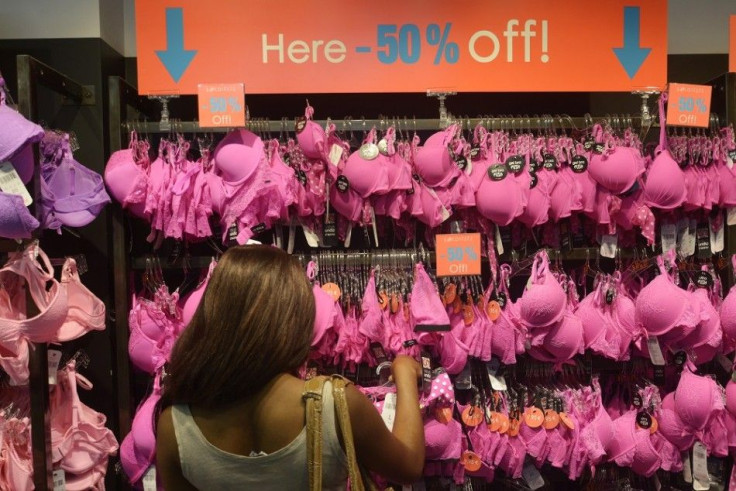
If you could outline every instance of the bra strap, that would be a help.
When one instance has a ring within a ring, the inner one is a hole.
[[[658,104],[659,106],[659,117],[660,131],[658,151],[662,151],[668,149],[667,139],[666,134],[666,115],[664,106],[668,99],[667,92],[662,92],[659,98]]]

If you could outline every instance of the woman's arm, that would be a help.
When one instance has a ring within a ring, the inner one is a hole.
[[[184,477],[181,470],[178,449],[171,412],[171,407],[164,410],[159,417],[157,426],[156,439],[156,468],[164,489],[171,490],[196,491],[197,489],[188,482]]]
[[[351,422],[357,458],[360,464],[393,482],[404,484],[411,484],[421,479],[424,463],[425,450],[424,443],[424,431],[421,413],[419,408],[418,381],[421,377],[421,366],[412,358],[400,354],[392,364],[392,372],[397,391],[397,403],[393,431],[388,430],[381,416],[371,402],[351,384],[346,391],[346,395]]]

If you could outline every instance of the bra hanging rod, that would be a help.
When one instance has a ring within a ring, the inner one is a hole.
[[[512,131],[539,130],[557,130],[584,129],[592,122],[606,122],[614,125],[614,120],[631,122],[636,128],[641,124],[642,116],[618,117],[612,115],[589,117],[570,117],[562,115],[535,116],[526,117],[482,117],[458,119],[451,121],[460,125],[465,129],[471,129],[480,124],[490,129],[502,129]],[[393,125],[400,126],[401,130],[409,132],[413,131],[442,130],[442,120],[438,118],[423,118],[419,119],[387,116],[379,119],[347,119],[313,120],[323,128],[329,123],[334,124],[338,131],[368,131],[372,128],[385,129]],[[179,121],[171,119],[171,130],[161,130],[159,122],[143,121],[127,121],[121,124],[126,131],[134,130],[141,134],[160,134],[173,132],[186,133],[224,133],[234,129],[229,127],[213,128],[200,127],[198,121]],[[269,120],[256,118],[247,121],[245,127],[253,131],[268,132],[279,134],[283,132],[294,133],[295,119]]]

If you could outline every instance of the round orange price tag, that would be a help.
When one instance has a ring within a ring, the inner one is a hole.
[[[482,463],[480,457],[472,451],[466,451],[462,453],[461,461],[466,471],[470,472],[474,472],[478,471],[481,467]]]
[[[516,418],[513,418],[509,420],[509,425],[507,433],[509,437],[517,437],[519,433],[520,429],[520,420]]]
[[[444,424],[448,424],[452,419],[453,412],[452,409],[453,408],[445,407],[435,409],[435,419],[439,422]]]
[[[386,292],[385,291],[381,291],[378,296],[379,304],[382,310],[386,310],[386,309],[389,305],[389,298]]]
[[[524,422],[531,428],[537,428],[541,427],[544,422],[545,417],[543,412],[538,408],[534,407],[530,407],[525,410],[524,415]]]
[[[573,421],[570,418],[565,412],[560,412],[559,415],[560,420],[564,425],[566,427],[571,430],[574,430],[575,426]]]
[[[490,320],[495,322],[499,318],[501,310],[500,305],[497,301],[493,300],[487,303],[486,312]]]
[[[410,307],[408,303],[405,303],[403,306],[403,310],[404,320],[408,322],[410,319]]]
[[[472,305],[465,304],[463,307],[463,319],[465,326],[469,326],[473,323],[475,319],[475,315],[473,310]]]
[[[450,282],[445,288],[443,296],[443,301],[446,306],[451,305],[454,301],[456,297],[457,289],[456,285]]]
[[[398,311],[400,306],[399,301],[398,295],[396,293],[392,293],[390,299],[390,312],[395,315]]]
[[[499,434],[506,434],[509,430],[510,426],[510,422],[509,417],[502,413],[499,413],[500,426],[498,430]]]
[[[476,406],[469,406],[462,412],[462,419],[464,423],[468,426],[473,427],[480,425],[483,421],[483,412],[481,408]]]
[[[650,430],[650,434],[653,434],[657,432],[658,430],[658,422],[656,418],[656,417],[653,416],[651,417],[652,421],[651,426],[649,430]]]
[[[501,421],[499,417],[500,413],[496,412],[491,412],[490,415],[490,422],[487,426],[490,432],[495,432],[499,431],[501,425]]]
[[[545,411],[544,426],[545,430],[551,430],[557,428],[560,422],[560,417],[558,413],[552,409],[548,409]]]
[[[452,304],[453,313],[456,314],[460,313],[463,307],[463,304],[459,296],[456,296]]]
[[[322,285],[321,288],[331,296],[336,303],[341,297],[341,290],[338,285],[334,283],[329,282]]]

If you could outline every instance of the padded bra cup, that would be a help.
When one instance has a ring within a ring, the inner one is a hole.
[[[362,198],[366,198],[374,194],[380,195],[389,191],[389,180],[388,167],[390,164],[385,156],[379,154],[374,160],[366,160],[361,157],[359,150],[352,153],[346,161],[343,171],[343,175],[348,179],[350,187],[358,192]]]
[[[477,209],[482,215],[500,226],[507,226],[519,215],[521,200],[521,191],[517,185],[510,180],[494,181],[489,178],[483,181],[476,194],[476,205]]]
[[[439,187],[445,187],[455,176],[459,170],[452,161],[448,145],[455,130],[452,126],[446,130],[435,133],[428,138],[423,146],[417,149],[414,159],[414,164],[418,173],[426,184],[428,186],[432,188]]]
[[[628,147],[617,147],[609,154],[594,154],[590,160],[588,171],[593,179],[599,184],[614,194],[619,194],[623,193],[631,188],[636,180],[644,171],[643,160],[638,150]]]
[[[647,173],[647,178],[644,190],[644,197],[646,205],[666,210],[671,210],[676,208],[684,203],[687,192],[684,174],[667,149],[657,154]]]
[[[213,163],[226,182],[238,182],[247,179],[255,172],[261,159],[264,155],[264,145],[261,139],[253,133],[244,129],[239,129],[227,134],[218,145],[213,153]]]
[[[675,393],[675,403],[676,411],[681,420],[690,428],[697,431],[704,428],[712,412],[717,405],[720,395],[714,381],[708,377],[703,377],[693,374],[688,370],[684,370],[682,374]]]
[[[549,326],[561,318],[564,312],[567,301],[567,296],[559,283],[548,269],[549,265],[546,254],[538,254],[533,265],[533,271],[532,280],[528,288],[522,295],[520,299],[520,315],[523,324],[533,328]]]

